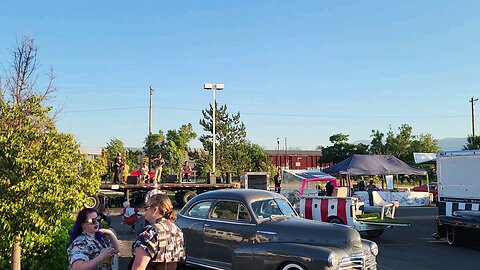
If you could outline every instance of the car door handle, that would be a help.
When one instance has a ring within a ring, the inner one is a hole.
[[[212,225],[208,224],[204,224],[204,227],[212,227]]]

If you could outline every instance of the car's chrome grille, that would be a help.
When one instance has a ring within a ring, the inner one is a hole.
[[[366,270],[376,270],[376,260],[374,256],[370,254],[358,254],[356,255],[350,255],[352,256],[342,258],[337,269],[342,270],[353,270],[357,269]]]

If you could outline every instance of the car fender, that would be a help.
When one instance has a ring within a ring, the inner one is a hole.
[[[244,246],[235,250],[232,262],[232,269],[236,270],[245,269],[253,269],[262,270],[277,269],[282,264],[286,262],[295,262],[304,266],[308,269],[329,269],[328,265],[328,256],[333,250],[338,256],[340,258],[346,255],[342,249],[295,243],[269,242],[265,242],[263,243],[259,243],[249,246]]]

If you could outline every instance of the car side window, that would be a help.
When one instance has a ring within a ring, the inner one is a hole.
[[[254,213],[256,214],[258,218],[267,218],[273,215],[282,215],[282,213],[277,203],[274,199],[267,199],[269,200],[257,201],[252,203],[252,208],[254,209]]]
[[[240,203],[238,206],[238,211],[237,220],[242,221],[247,221],[247,222],[251,221],[251,218],[249,213],[247,209],[244,205]]]
[[[194,205],[187,211],[186,215],[191,217],[202,218],[206,218],[208,215],[212,202],[210,201],[202,201],[204,202],[200,202]]]
[[[233,201],[219,201],[214,207],[210,216],[215,219],[220,219],[234,221],[250,221],[251,219],[250,215],[246,207],[242,203]]]

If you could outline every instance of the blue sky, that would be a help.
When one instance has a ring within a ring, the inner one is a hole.
[[[204,134],[198,122],[211,100],[211,93],[202,89],[205,82],[225,83],[225,90],[217,93],[217,102],[228,106],[230,112],[240,112],[250,140],[264,147],[276,149],[276,138],[280,136],[283,149],[285,136],[289,147],[311,149],[319,145],[329,145],[328,137],[337,133],[349,134],[351,142],[368,139],[373,128],[386,133],[391,125],[395,129],[403,123],[411,124],[415,134],[431,133],[436,139],[471,135],[470,98],[480,94],[480,34],[480,1],[187,1],[5,1],[0,2],[0,61],[5,65],[10,58],[9,51],[22,36],[34,37],[38,45],[41,74],[38,80],[39,89],[46,84],[43,74],[53,67],[57,77],[55,84],[58,90],[52,102],[55,108],[63,107],[56,124],[61,131],[73,133],[83,147],[105,146],[112,138],[119,138],[128,146],[141,146],[148,131],[148,87],[152,84],[155,90],[153,100],[153,130],[178,129],[182,124],[192,123],[197,134]],[[191,145],[196,147],[201,145],[195,140]]]

